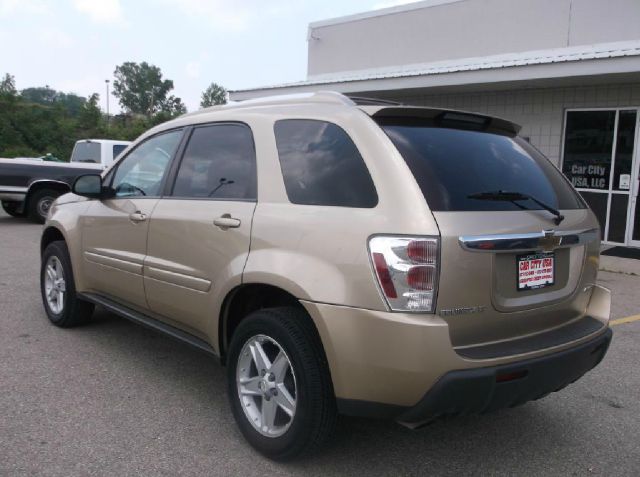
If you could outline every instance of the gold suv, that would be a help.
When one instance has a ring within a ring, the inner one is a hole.
[[[191,344],[219,358],[228,368],[228,393],[233,414],[244,436],[257,450],[274,459],[286,459],[314,449],[329,437],[338,413],[389,418],[415,428],[443,415],[481,413],[538,399],[575,381],[601,361],[611,340],[609,291],[596,284],[601,233],[595,216],[557,168],[517,134],[519,127],[505,120],[472,113],[401,105],[322,92],[303,96],[274,98],[200,110],[159,126],[142,135],[104,174],[78,177],[72,192],[59,198],[52,207],[42,235],[41,289],[45,311],[52,323],[65,328],[88,321],[95,305]]]

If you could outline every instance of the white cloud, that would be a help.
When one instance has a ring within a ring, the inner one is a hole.
[[[190,15],[204,19],[215,28],[220,30],[238,32],[245,31],[248,27],[250,23],[251,10],[245,2],[226,2],[223,0],[165,0],[166,3],[170,4],[170,8],[174,8],[178,11],[184,12]]]
[[[48,10],[47,5],[41,0],[0,0],[0,17],[18,13],[39,14],[45,14]]]
[[[192,79],[196,79],[200,77],[201,69],[201,63],[198,61],[190,61],[186,64],[186,68],[185,68],[187,76]]]
[[[74,5],[77,10],[89,16],[94,21],[97,23],[123,23],[123,14],[121,5],[119,0],[74,0]]]
[[[65,32],[61,30],[54,28],[46,28],[38,31],[38,37],[47,47],[60,48],[67,48],[72,46],[73,42],[72,38]]]
[[[177,12],[184,13],[190,16],[198,18],[206,22],[211,27],[220,32],[228,32],[232,33],[245,32],[261,21],[283,16],[289,13],[295,7],[285,0],[270,0],[266,2],[260,0],[163,0],[166,5]]]

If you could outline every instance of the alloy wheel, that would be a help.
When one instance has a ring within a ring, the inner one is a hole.
[[[64,305],[64,296],[66,292],[66,286],[62,264],[57,256],[50,256],[45,267],[44,285],[46,302],[52,312],[57,315],[63,311]]]
[[[295,416],[297,400],[297,391],[295,373],[289,358],[280,344],[271,337],[264,335],[257,335],[248,339],[241,350],[237,365],[236,374],[237,389],[242,408],[248,420],[259,433],[267,437],[278,437],[284,434],[289,428]]]

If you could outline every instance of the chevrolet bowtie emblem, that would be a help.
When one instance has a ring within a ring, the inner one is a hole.
[[[544,237],[539,238],[538,245],[544,252],[548,252],[552,251],[561,244],[562,239],[560,236],[556,236],[554,230],[543,230]]]

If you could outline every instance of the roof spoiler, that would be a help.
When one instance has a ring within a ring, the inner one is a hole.
[[[432,120],[435,123],[445,123],[455,124],[473,129],[501,131],[508,134],[516,135],[520,131],[521,126],[510,121],[500,118],[462,111],[424,107],[405,106],[397,107],[382,107],[370,114],[375,118],[411,118]]]

